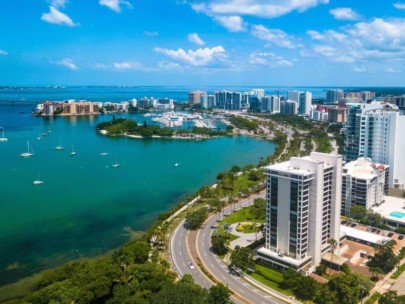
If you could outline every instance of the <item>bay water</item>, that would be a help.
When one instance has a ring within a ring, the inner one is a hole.
[[[113,118],[107,115],[84,117],[60,117],[52,118],[32,117],[31,111],[37,101],[93,97],[98,100],[123,100],[135,97],[152,96],[162,97],[166,96],[179,99],[187,95],[186,91],[179,90],[174,93],[165,89],[156,89],[140,93],[134,92],[116,95],[112,88],[81,89],[65,94],[49,93],[51,89],[21,91],[15,90],[0,92],[0,127],[4,127],[8,142],[0,143],[0,285],[4,285],[41,270],[59,265],[75,258],[95,256],[121,245],[129,239],[132,231],[146,230],[156,219],[158,214],[168,210],[203,185],[213,183],[217,174],[236,164],[242,166],[248,163],[257,163],[260,159],[274,153],[275,145],[269,142],[247,137],[226,137],[200,141],[188,140],[110,138],[98,134],[95,129],[98,123]],[[17,156],[27,150],[27,140],[31,145],[35,155],[30,158],[24,158]],[[126,114],[125,117],[142,121],[143,116]],[[33,180],[44,180],[43,185],[33,185]],[[58,144],[66,148],[62,151],[54,150]],[[76,156],[69,156],[72,148],[76,151]],[[120,163],[120,168],[112,168],[113,163]],[[105,157],[100,153],[109,153]]]

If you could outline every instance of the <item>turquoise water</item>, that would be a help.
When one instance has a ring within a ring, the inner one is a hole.
[[[397,212],[391,212],[389,215],[393,217],[400,218],[401,218],[405,217],[405,213]]]
[[[0,102],[0,126],[4,126],[9,141],[0,145],[0,284],[12,282],[22,277],[79,257],[97,255],[122,244],[129,239],[128,228],[135,231],[146,229],[158,216],[204,184],[213,183],[218,172],[229,169],[234,164],[258,163],[259,159],[273,153],[275,148],[272,143],[245,137],[223,138],[199,141],[154,139],[148,140],[103,137],[95,132],[96,123],[112,118],[108,116],[45,119],[32,117],[30,113],[33,107],[31,103],[14,106],[7,102]],[[25,160],[17,155],[26,151],[27,139],[31,144],[36,155]],[[41,186],[31,183],[39,177],[45,182]],[[60,144],[65,147],[65,151],[56,151],[54,147]],[[69,154],[72,144],[77,154],[73,158]],[[45,138],[35,139],[44,132],[49,132]],[[115,162],[121,163],[119,168],[110,167]],[[127,117],[142,119],[142,117],[128,115]],[[99,156],[103,152],[109,152],[108,156]]]

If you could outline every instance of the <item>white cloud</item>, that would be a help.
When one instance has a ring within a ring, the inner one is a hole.
[[[312,7],[314,7],[320,4],[328,4],[330,0],[254,0],[211,0],[206,3],[196,3],[192,4],[192,7],[195,11],[204,13],[211,16],[232,15],[237,15],[252,16],[268,18],[274,18],[282,16],[294,11],[303,12]]]
[[[269,29],[262,25],[255,25],[252,29],[252,34],[258,38],[260,39],[268,42],[279,47],[286,48],[292,48],[296,47],[292,41],[292,39],[288,34],[283,31],[279,29]]]
[[[352,70],[353,72],[360,73],[364,73],[368,72],[367,68],[364,66],[355,66],[357,67],[353,67]]]
[[[195,44],[202,46],[205,45],[205,42],[201,39],[197,33],[190,33],[188,36],[188,41]]]
[[[151,37],[155,37],[159,36],[159,33],[156,31],[146,31],[144,32],[146,36]]]
[[[183,69],[182,66],[177,63],[173,62],[161,61],[158,63],[158,67],[161,69],[172,70],[181,70]]]
[[[344,27],[341,32],[330,30],[325,31],[321,33],[315,32],[308,32],[318,43],[312,46],[312,50],[317,54],[329,58],[331,61],[363,64],[367,62],[374,64],[385,61],[405,61],[405,18],[388,19],[376,18],[368,22],[359,22],[350,26]]]
[[[118,13],[122,12],[121,11],[121,5],[125,6],[128,8],[132,8],[132,4],[128,1],[122,0],[99,0],[99,4],[102,6],[105,6]]]
[[[113,64],[114,69],[122,71],[125,70],[138,70],[142,69],[142,65],[140,63],[127,61],[122,61],[124,62],[117,62]]]
[[[67,15],[61,12],[56,8],[54,6],[50,6],[50,11],[49,13],[45,13],[41,16],[41,20],[52,24],[65,25],[71,27],[78,26],[79,24],[74,23],[71,18]]]
[[[405,3],[401,3],[397,2],[398,3],[394,3],[393,6],[398,9],[403,10],[405,10]]]
[[[158,47],[154,49],[156,52],[164,54],[173,59],[184,62],[190,65],[195,66],[207,66],[217,60],[221,61],[225,58],[226,50],[221,46],[217,46],[211,48],[205,47],[207,48],[200,48],[196,50],[185,50],[181,48],[174,50],[164,49]]]
[[[57,8],[64,8],[66,4],[69,1],[65,0],[52,0],[50,1],[51,5],[52,6],[53,6]]]
[[[214,17],[214,20],[220,24],[231,32],[238,32],[245,31],[247,26],[247,23],[239,16],[216,16],[218,17]]]
[[[386,67],[385,69],[384,67],[384,72],[389,73],[399,73],[402,72],[398,69],[397,69],[390,67]]]
[[[351,21],[360,19],[360,15],[358,14],[350,8],[343,7],[341,8],[332,9],[329,11],[331,15],[333,15],[335,19],[340,20],[344,20]]]
[[[55,62],[56,64],[64,66],[71,70],[77,70],[79,69],[77,65],[74,63],[72,59],[68,58],[65,58],[59,61]]]
[[[0,49],[0,56],[7,56],[9,53],[6,51]]]
[[[260,52],[256,51],[256,52],[251,53],[249,57],[249,63],[255,65],[267,66],[272,67],[289,67],[294,66],[292,62],[280,56],[275,55],[274,53],[264,52]]]

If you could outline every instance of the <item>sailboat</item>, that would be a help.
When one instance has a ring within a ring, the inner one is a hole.
[[[54,148],[59,151],[65,150],[64,149],[64,147],[60,144],[60,140],[59,143],[59,145]]]
[[[34,156],[34,152],[31,146],[29,141],[27,141],[27,152],[25,152],[19,155],[22,157],[27,158],[33,156]]]
[[[74,152],[73,144],[72,147],[70,154],[71,156],[75,156],[76,154],[75,150]]]
[[[8,141],[8,138],[5,138],[4,135],[4,129],[5,128],[1,127],[2,132],[2,136],[0,138],[0,142],[4,142]]]
[[[44,183],[45,182],[40,179],[40,175],[38,173],[38,179],[33,181],[34,186],[35,185],[39,185]]]
[[[112,167],[114,168],[116,168],[120,167],[120,165],[117,161],[117,158],[116,161],[113,165],[112,163]]]

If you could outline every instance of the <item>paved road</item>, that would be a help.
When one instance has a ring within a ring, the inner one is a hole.
[[[216,216],[212,216],[206,223],[199,233],[196,242],[199,253],[206,267],[218,280],[227,285],[234,292],[247,300],[243,302],[249,303],[262,304],[275,303],[279,304],[285,302],[275,298],[251,285],[240,277],[229,274],[228,267],[224,264],[222,260],[215,255],[210,250],[210,241],[212,228],[216,223]],[[245,206],[253,203],[254,197],[241,204]],[[231,208],[227,208],[224,214],[228,214],[231,212]]]
[[[188,231],[184,227],[184,219],[178,226],[175,230],[172,236],[170,243],[170,247],[172,260],[179,274],[182,276],[186,274],[191,274],[193,277],[196,283],[205,288],[210,288],[213,284],[201,273],[193,260],[190,256],[189,251],[187,247],[187,235]],[[191,269],[189,265],[190,261],[193,265],[195,269]]]

